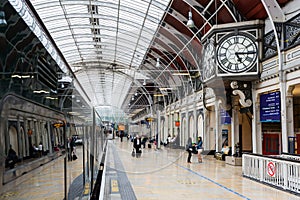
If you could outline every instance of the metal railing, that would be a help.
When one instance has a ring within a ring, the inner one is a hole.
[[[253,154],[243,154],[242,165],[242,173],[244,177],[247,177],[260,182],[268,184],[287,191],[300,195],[300,167],[299,156],[296,156],[284,154],[279,156],[265,156]]]

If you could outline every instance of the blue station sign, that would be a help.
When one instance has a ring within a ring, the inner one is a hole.
[[[274,92],[266,94],[262,94],[260,97],[260,121],[263,122],[279,122],[281,121],[281,117],[280,100],[280,92],[278,91],[276,92]]]

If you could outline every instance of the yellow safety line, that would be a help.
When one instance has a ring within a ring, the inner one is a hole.
[[[114,193],[118,193],[119,192],[118,181],[114,179],[112,179],[111,182],[111,192]]]
[[[90,185],[91,184],[87,183],[86,182],[85,187],[83,194],[86,195],[88,195],[90,192],[89,193],[90,189]]]

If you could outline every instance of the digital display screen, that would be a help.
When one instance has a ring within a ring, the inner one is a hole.
[[[263,122],[279,122],[281,121],[281,117],[280,100],[280,92],[278,91],[279,92],[274,92],[266,94],[262,94],[260,97],[260,121]]]
[[[227,111],[223,109],[220,110],[221,118],[221,124],[231,124],[231,116],[227,113],[229,112],[225,112]]]

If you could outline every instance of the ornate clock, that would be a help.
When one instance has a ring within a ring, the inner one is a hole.
[[[202,57],[203,61],[203,79],[205,80],[211,78],[215,73],[216,67],[216,63],[215,48],[213,40],[209,39],[205,45],[203,51]]]
[[[258,58],[258,49],[257,44],[254,37],[250,34],[246,32],[242,32],[238,33],[233,32],[223,36],[219,42],[217,53],[217,58],[219,69],[226,73],[241,73],[246,72],[250,70],[257,64]]]

